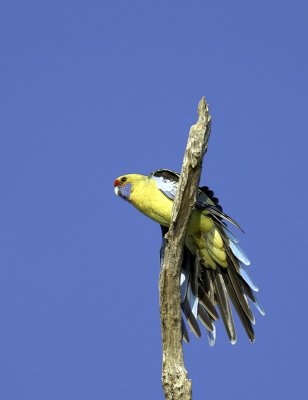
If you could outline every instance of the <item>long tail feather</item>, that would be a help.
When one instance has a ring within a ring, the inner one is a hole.
[[[196,319],[197,319],[198,309],[198,303],[199,301],[197,296],[193,293],[190,282],[189,283],[187,290],[187,294],[186,298],[189,304],[191,310],[195,318]]]
[[[190,328],[194,334],[198,337],[201,337],[201,332],[197,321],[192,311],[189,303],[187,299],[185,299],[181,306],[188,323]]]
[[[230,340],[232,344],[236,343],[236,333],[232,313],[228,298],[228,294],[221,272],[218,266],[218,270],[213,277],[213,279],[216,291],[216,297],[219,309],[227,332]],[[212,274],[215,273],[211,270]]]
[[[239,304],[243,311],[254,325],[255,321],[254,317],[250,308],[246,297],[240,285],[237,277],[237,273],[233,270],[233,266],[229,265],[227,269],[227,273]]]
[[[214,320],[218,320],[219,318],[218,314],[214,306],[206,292],[205,292],[201,286],[199,286],[199,300],[202,304],[206,310],[211,316]]]
[[[243,280],[242,280],[241,284],[243,288],[249,299],[253,302],[255,306],[262,316],[265,316],[265,311],[264,309],[259,302],[255,295],[252,291],[249,285]]]
[[[198,305],[198,316],[200,320],[206,328],[207,330],[212,331],[214,330],[213,325],[209,316],[205,309],[200,302]]]
[[[226,282],[226,286],[231,300],[234,307],[238,315],[247,334],[249,338],[252,343],[255,339],[254,332],[251,321],[250,320],[244,312],[239,301],[234,289],[229,279],[229,276],[225,275],[224,278]]]

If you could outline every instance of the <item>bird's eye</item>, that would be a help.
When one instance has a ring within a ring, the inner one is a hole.
[[[128,178],[124,177],[121,179],[121,183],[123,183],[127,181],[127,179]]]

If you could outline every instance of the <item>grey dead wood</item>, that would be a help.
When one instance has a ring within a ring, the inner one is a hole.
[[[183,161],[179,185],[174,202],[170,227],[166,237],[165,251],[159,279],[160,307],[160,312],[162,336],[162,383],[166,400],[192,400],[192,381],[188,379],[183,356],[181,322],[180,293],[180,274],[185,238],[190,217],[194,209],[197,189],[201,173],[203,157],[207,149],[211,126],[211,119],[206,101],[204,97],[199,101],[198,112],[199,117],[197,123],[191,127]]]

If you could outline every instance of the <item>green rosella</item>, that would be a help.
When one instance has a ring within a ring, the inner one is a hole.
[[[248,299],[253,302],[261,314],[265,314],[255,295],[258,289],[247,274],[246,267],[251,263],[238,245],[238,241],[227,226],[226,221],[240,228],[236,222],[223,212],[222,208],[214,194],[207,186],[199,187],[195,208],[190,220],[186,237],[184,255],[181,273],[181,307],[191,329],[196,336],[200,336],[201,332],[198,323],[198,318],[207,330],[210,345],[214,345],[216,336],[214,322],[219,316],[215,307],[217,304],[230,340],[232,344],[236,343],[236,333],[230,303],[231,301],[241,321],[250,340],[254,341],[255,337],[253,327],[255,320]],[[170,170],[160,169],[147,176],[138,174],[128,174],[121,176],[114,181],[115,193],[133,205],[141,212],[161,225],[163,236],[163,242],[161,257],[163,257],[164,236],[170,224],[173,202],[179,182],[179,174]],[[183,337],[186,341],[190,341],[184,321],[182,321]]]

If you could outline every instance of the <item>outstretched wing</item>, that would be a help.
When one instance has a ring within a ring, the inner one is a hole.
[[[254,293],[259,290],[249,276],[244,265],[250,265],[248,258],[240,248],[237,240],[223,220],[227,220],[237,226],[239,225],[224,213],[218,199],[207,186],[199,188],[196,207],[205,210],[214,219],[215,227],[221,235],[227,255],[227,268],[221,268],[218,264],[216,270],[209,268],[201,263],[198,256],[194,256],[185,246],[182,265],[180,286],[181,290],[181,308],[190,328],[197,337],[201,336],[201,331],[198,324],[198,320],[205,326],[211,347],[215,344],[216,332],[214,323],[219,317],[215,306],[217,305],[231,343],[236,343],[236,332],[233,319],[231,303],[239,317],[250,340],[255,341],[253,326],[255,320],[249,305],[248,299],[253,303],[261,314],[265,314]],[[173,200],[178,186],[179,174],[169,170],[157,170],[151,176],[156,182],[159,189],[168,197]],[[161,261],[163,261],[165,241],[164,237],[169,228],[162,227],[163,239],[161,250]],[[189,338],[184,319],[182,321],[183,339],[188,342]]]

